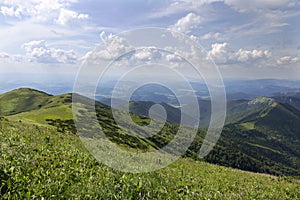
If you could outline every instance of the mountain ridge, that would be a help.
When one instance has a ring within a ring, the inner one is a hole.
[[[299,167],[300,169],[300,145],[298,124],[300,124],[300,112],[290,105],[286,105],[265,97],[261,97],[249,104],[250,101],[244,100],[236,100],[230,102],[231,106],[229,108],[234,115],[240,114],[241,118],[235,119],[224,127],[222,135],[214,149],[204,160],[216,164],[252,171],[277,175],[283,174],[287,175],[300,176]],[[89,116],[94,109],[96,113],[98,121],[104,132],[109,139],[121,146],[146,150],[152,150],[161,148],[169,142],[174,136],[178,129],[178,125],[169,123],[165,124],[163,129],[156,136],[149,138],[141,138],[133,136],[127,136],[127,132],[143,133],[143,127],[121,129],[116,123],[113,118],[112,111],[110,107],[99,102],[95,102],[95,108],[90,107],[92,99],[75,94],[69,93],[55,96],[37,93],[34,90],[22,89],[7,94],[15,94],[13,95],[0,94],[0,104],[4,105],[9,100],[2,97],[10,98],[9,97],[17,98],[18,91],[20,94],[19,103],[23,101],[28,105],[28,99],[36,100],[30,110],[26,106],[22,106],[23,110],[18,109],[19,113],[11,112],[7,113],[6,118],[14,120],[28,120],[28,122],[33,122],[55,127],[62,133],[77,133],[74,121],[74,116],[72,112],[72,96],[76,95],[79,104],[78,117],[85,118]],[[185,155],[192,158],[197,159],[199,150],[205,135],[205,130],[199,129],[197,136]],[[131,112],[131,117],[135,123],[143,126],[149,124],[150,119],[146,116],[138,115]],[[203,101],[202,110],[207,109],[206,113],[209,113],[208,105],[210,105],[208,101]],[[149,109],[154,103],[148,102]],[[35,97],[37,96],[43,96],[42,100]],[[148,110],[142,107],[144,114]],[[144,102],[137,102],[141,107]],[[28,94],[32,92],[36,95]],[[280,120],[283,116],[285,120]],[[178,109],[173,106],[172,109]],[[24,98],[27,94],[28,98]],[[93,127],[85,127],[88,129]],[[11,110],[16,110],[11,107]],[[176,112],[169,112],[173,114]]]

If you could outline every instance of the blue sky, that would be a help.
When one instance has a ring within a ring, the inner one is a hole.
[[[238,0],[184,0],[180,1],[164,0],[70,0],[0,0],[0,76],[5,78],[5,74],[15,75],[18,79],[27,75],[33,79],[39,74],[43,74],[49,81],[67,77],[72,82],[84,58],[95,46],[103,41],[103,37],[138,28],[149,27],[160,27],[182,32],[188,35],[205,48],[207,54],[218,66],[224,78],[271,78],[298,79],[300,70],[300,3],[296,0],[254,0],[250,1]],[[100,36],[102,32],[102,41]]]

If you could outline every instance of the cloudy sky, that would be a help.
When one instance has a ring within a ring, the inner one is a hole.
[[[124,31],[146,27],[157,27],[166,28],[187,34],[206,50],[208,55],[218,66],[224,78],[273,78],[298,79],[300,72],[300,3],[296,0],[254,0],[250,1],[238,0],[184,0],[178,1],[164,0],[27,0],[0,0],[0,78],[5,81],[8,77],[12,82],[14,77],[23,77],[28,74],[27,78],[38,81],[43,81],[45,76],[50,81],[60,78],[73,79],[86,55],[98,44],[109,38],[110,34],[114,35]]]

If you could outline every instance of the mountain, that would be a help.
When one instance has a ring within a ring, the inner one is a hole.
[[[181,117],[185,117],[189,124],[193,124],[197,121],[196,120],[192,118],[192,117],[185,113],[182,113],[180,108],[170,105],[166,103],[157,104],[161,106],[165,109],[167,116],[167,121],[171,123],[180,124],[181,118]],[[152,106],[156,104],[156,103],[149,101],[139,101],[135,102],[130,102],[129,105],[129,111],[136,114],[145,116],[149,116],[149,111]],[[153,116],[151,117],[158,119],[162,118],[161,117],[161,112],[157,110],[154,109],[154,113],[152,113]]]
[[[10,115],[15,114],[26,111],[30,111],[33,110],[38,109],[47,103],[51,95],[47,94],[43,92],[32,89],[26,88],[20,88],[22,89],[17,89],[7,93],[0,95],[0,115]]]
[[[252,171],[272,174],[275,175],[285,175],[300,176],[300,139],[299,135],[300,131],[300,111],[288,104],[278,102],[272,98],[264,97],[260,97],[250,101],[246,100],[236,100],[228,102],[228,113],[227,123],[219,140],[213,151],[204,159],[209,162],[221,165]],[[95,102],[94,108],[91,103],[94,100],[75,94],[65,94],[54,96],[45,93],[30,89],[22,88],[1,95],[0,101],[0,105],[5,105],[9,101],[9,109],[1,110],[1,115],[10,120],[33,124],[41,125],[49,127],[55,127],[58,132],[63,133],[77,133],[73,117],[72,104],[77,111],[75,114],[75,119],[82,119],[83,122],[92,115],[96,115],[97,122],[108,139],[117,144],[125,148],[129,148],[140,149],[144,151],[150,151],[162,148],[174,138],[178,130],[179,126],[173,123],[178,121],[180,114],[180,109],[170,105],[162,103],[160,105],[166,109],[168,116],[168,121],[158,133],[155,128],[144,126],[149,124],[150,120],[147,116],[148,109],[155,104],[152,102],[130,102],[130,111],[132,112],[128,118],[124,117],[126,113],[120,109],[112,108],[120,114],[120,121],[117,124],[114,118],[110,107],[99,102]],[[198,159],[198,153],[205,135],[205,130],[199,129],[194,141],[184,156]],[[205,121],[209,119],[210,113],[210,102],[207,100],[200,100],[201,119]],[[94,127],[87,123],[82,123],[80,128],[84,130],[89,130],[84,137],[90,137],[95,136]],[[128,126],[131,118],[138,126]],[[190,134],[192,128],[184,127],[186,134]],[[147,136],[149,130],[158,134],[152,136]],[[187,137],[180,137],[179,141],[186,141]],[[190,105],[191,113],[196,108]],[[176,152],[176,146],[175,149],[167,149],[171,152]],[[78,100],[72,103],[72,97]],[[120,127],[121,122],[125,125]],[[148,137],[139,137],[142,135]]]
[[[251,100],[240,99],[242,100],[229,100],[227,103],[227,111],[226,120],[225,124],[229,124],[240,123],[244,121],[251,121],[251,119],[258,118],[263,115],[276,106],[283,107],[291,112],[297,112],[298,108],[300,105],[300,99],[291,97],[271,97],[273,98],[265,97],[258,97]],[[190,117],[193,116],[193,112],[195,112],[195,108],[199,105],[200,109],[200,128],[207,128],[210,120],[211,114],[211,104],[209,100],[199,100],[197,105],[192,104],[184,105],[188,112],[184,114]],[[149,108],[155,104],[154,102],[144,101],[140,101],[136,102],[130,102],[130,111],[136,114],[148,116],[148,112]],[[181,109],[180,107],[175,107],[165,103],[159,103],[165,108],[167,113],[169,113],[167,121],[173,123],[178,124],[180,123]]]
[[[0,117],[0,133],[1,139],[0,152],[0,199],[7,199],[132,199],[233,199],[237,198],[246,199],[283,199],[300,199],[299,180],[288,177],[278,177],[238,170],[211,164],[201,161],[197,161],[187,158],[181,158],[167,167],[153,172],[139,174],[122,172],[110,168],[96,160],[86,149],[74,134],[64,134],[57,132],[54,128],[28,123],[24,121],[15,121]]]
[[[278,102],[291,105],[292,106],[298,109],[299,111],[300,109],[300,95],[294,95],[296,96],[289,94],[287,95],[273,96],[272,98]]]
[[[261,96],[271,97],[284,95],[285,96],[290,95],[299,98],[300,86],[300,81],[292,80],[263,79],[256,80],[224,80],[224,86],[226,90],[227,101],[236,100],[251,100]],[[179,106],[177,99],[179,96],[184,101],[190,103],[190,97],[195,94],[198,99],[205,100],[209,99],[210,95],[206,84],[198,81],[196,82],[190,80],[189,82],[192,88],[192,91],[185,88],[186,82],[170,81],[170,85],[174,88],[177,88],[174,91],[176,95],[171,91],[163,86],[158,84],[149,84],[139,87],[132,95],[130,101],[149,101],[157,103],[165,103]],[[97,89],[97,100],[101,101],[105,98],[110,99],[113,90],[118,96],[119,100],[122,100],[123,94],[118,92],[118,88],[114,88],[117,81],[103,81]],[[122,81],[119,87],[122,87],[121,91],[124,90],[126,91],[134,86],[139,84],[138,81]]]
[[[257,97],[256,95],[253,95],[242,92],[236,92],[234,93],[227,93],[226,96],[227,100],[239,100],[243,99],[245,100],[249,100],[253,99]]]
[[[274,99],[264,97],[260,97],[251,101],[241,103],[231,109],[231,113],[235,110],[239,117],[240,118],[235,118],[234,123],[227,125],[224,129],[218,145],[214,148],[213,152],[205,160],[227,166],[237,167],[245,170],[258,171],[272,174],[277,173],[275,169],[280,169],[281,173],[293,175],[299,174],[300,164],[300,111],[288,104],[277,103]],[[231,155],[232,156],[228,157],[228,152],[232,152]]]
[[[276,101],[275,98],[262,97],[258,97],[252,100],[232,100],[227,102],[227,112],[226,125],[217,145],[212,153],[204,159],[210,162],[218,164],[247,170],[273,174],[299,175],[300,161],[300,111],[289,104]],[[200,123],[204,129],[208,125],[210,117],[210,101],[204,100],[199,100],[201,120]],[[132,113],[148,116],[147,112],[154,102],[131,102],[130,105]],[[172,107],[173,113],[168,106],[164,106],[167,113],[172,113],[172,118],[167,117],[169,122],[178,123],[175,119],[180,117],[180,108],[176,108]],[[192,152],[199,152],[199,144],[193,144],[191,148]],[[195,105],[186,105],[190,107],[190,113],[194,111]]]
[[[299,84],[300,86],[300,81],[292,80],[267,79],[260,79],[256,80],[225,80],[225,82],[226,92],[229,94],[242,92],[252,96],[258,97],[259,96],[274,96],[274,94],[279,93],[291,93],[298,92],[300,91]]]

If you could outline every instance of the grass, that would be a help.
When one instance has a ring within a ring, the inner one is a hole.
[[[247,143],[250,145],[260,148],[270,151],[271,151],[277,154],[283,154],[279,151],[275,150],[271,148],[268,148],[268,147],[257,144]]]
[[[39,123],[45,124],[47,123],[46,120],[49,119],[57,119],[66,120],[73,119],[72,111],[70,105],[59,105],[61,106],[54,107],[44,108],[27,112],[23,112],[15,115],[10,116],[7,118],[16,119],[23,119]]]
[[[31,110],[40,108],[41,107],[46,104],[47,104],[48,100],[53,96],[51,96],[43,92],[27,88],[20,88],[22,89],[17,89],[7,93],[0,95],[0,115],[9,115]]]
[[[168,144],[174,137],[178,129],[178,125],[167,123],[160,132],[160,124],[156,124],[155,126],[147,127],[150,122],[155,122],[146,117],[133,114],[127,117],[121,112],[116,115],[122,122],[117,124],[115,121],[110,108],[98,103],[96,107],[96,113],[93,113],[93,107],[87,104],[90,100],[83,97],[77,96],[80,101],[74,104],[76,112],[77,118],[84,122],[92,116],[96,114],[98,121],[93,124],[87,123],[81,123],[81,127],[82,131],[75,127],[72,114],[72,98],[71,94],[64,94],[56,96],[52,96],[32,89],[19,89],[0,96],[0,104],[4,105],[14,99],[19,99],[18,104],[15,104],[11,111],[18,110],[18,114],[10,114],[6,117],[12,120],[27,122],[33,124],[42,124],[47,127],[55,127],[57,132],[64,133],[83,133],[87,136],[95,135],[93,129],[100,125],[102,130],[109,139],[120,146],[127,148],[131,148],[135,151],[153,151],[161,148]],[[292,121],[288,120],[288,128],[282,127],[279,122],[273,125],[274,118],[266,118],[264,123],[260,127],[264,128],[267,123],[267,128],[260,131],[257,130],[257,122],[253,122],[243,123],[243,128],[239,129],[233,126],[229,129],[225,128],[221,137],[214,149],[204,160],[216,164],[247,170],[275,175],[299,176],[300,173],[299,168],[299,140],[291,139],[291,133],[286,138],[281,137],[294,130],[288,131],[284,130],[297,129],[297,125],[293,125],[297,120]],[[190,147],[184,155],[196,159],[204,137],[206,133],[205,130],[199,130],[192,145],[185,145]],[[190,131],[186,128],[185,135],[178,141],[185,143]],[[278,130],[282,130],[280,134],[270,130],[269,124],[276,126]],[[152,133],[158,133],[151,138],[143,138],[139,136],[148,136]],[[173,146],[172,152],[177,151],[179,144]],[[39,104],[40,97],[43,97],[44,104]],[[132,119],[136,124],[129,123]],[[28,112],[27,104],[31,110]],[[282,114],[274,114],[280,117]],[[148,162],[153,162],[147,158]],[[123,123],[122,127],[118,126]],[[291,117],[284,117],[288,119]]]
[[[248,122],[240,124],[245,128],[249,130],[254,130],[255,128],[255,123],[253,122]]]
[[[300,185],[299,180],[282,177],[277,177],[247,172],[209,164],[205,162],[182,158],[165,168],[154,172],[140,174],[124,173],[108,168],[94,159],[75,135],[59,133],[53,128],[17,121],[1,119],[0,124],[0,199],[7,199],[130,199],[300,199]]]

